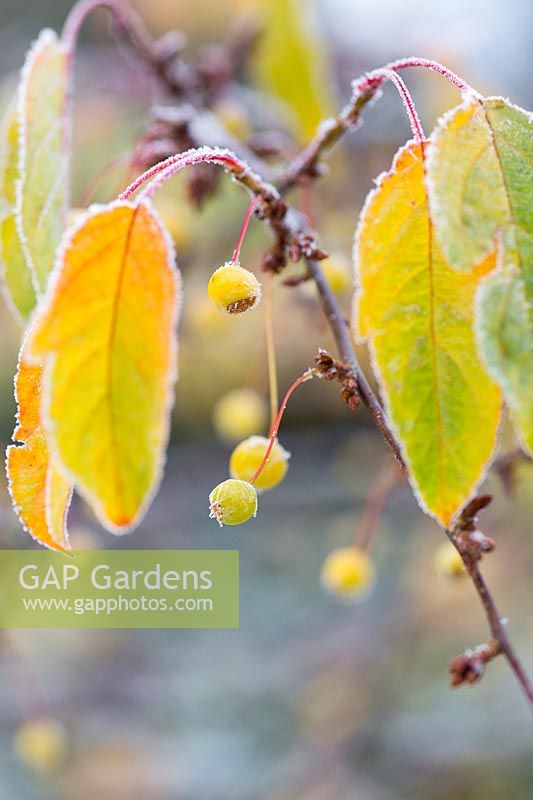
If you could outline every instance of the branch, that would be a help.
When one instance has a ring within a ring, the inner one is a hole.
[[[520,660],[508,635],[500,613],[477,564],[469,564],[465,562],[466,568],[474,584],[485,611],[492,634],[499,644],[502,651],[530,703],[533,708],[533,685]]]
[[[384,411],[372,390],[361,368],[351,342],[350,333],[343,314],[318,262],[308,258],[307,262],[309,271],[317,286],[320,302],[337,347],[340,356],[343,362],[350,366],[356,379],[360,397],[394,456],[399,465],[405,470],[405,467],[399,444],[393,431],[389,424]]]
[[[360,121],[361,112],[375,97],[380,87],[380,83],[376,82],[361,91],[354,85],[351,99],[343,108],[336,117],[321,123],[315,136],[307,146],[289,162],[279,183],[280,192],[285,192],[298,185],[302,178],[315,178],[322,174],[318,164],[321,157],[327,153],[343,136],[347,131],[355,129]]]
[[[461,556],[466,569],[474,585],[483,606],[491,632],[515,675],[531,705],[533,706],[533,685],[520,660],[509,637],[502,617],[496,605],[491,593],[479,568],[479,562],[483,554],[491,551],[495,545],[476,529],[477,514],[491,502],[491,495],[480,495],[472,500],[465,508],[453,526],[446,530],[446,534]]]

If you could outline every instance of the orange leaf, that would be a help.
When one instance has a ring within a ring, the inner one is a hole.
[[[66,525],[66,516],[72,493],[71,485],[56,468],[54,458],[49,450],[41,419],[41,399],[43,370],[42,366],[29,363],[22,352],[15,382],[15,394],[18,406],[18,421],[12,439],[19,444],[7,447],[6,465],[9,489],[15,509],[24,527],[34,539],[52,549],[65,551],[70,549]]]
[[[169,239],[149,203],[119,202],[93,209],[65,239],[29,344],[33,354],[45,358],[46,394],[44,401],[47,430],[55,450],[77,489],[92,506],[104,526],[114,532],[124,532],[138,523],[159,483],[169,427],[169,417],[176,367],[176,327],[180,284]]]

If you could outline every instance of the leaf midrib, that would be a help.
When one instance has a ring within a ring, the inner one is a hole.
[[[117,330],[121,296],[127,264],[130,244],[135,223],[140,206],[136,206],[133,212],[125,240],[123,255],[117,279],[117,285],[112,307],[107,351],[108,355],[106,370],[106,380],[110,433],[110,440],[117,497],[121,499],[120,505],[124,510],[124,487],[119,466],[118,449],[118,443],[115,432],[116,419],[113,402],[113,356]]]
[[[433,367],[433,382],[435,402],[435,409],[438,425],[438,473],[439,495],[441,494],[443,483],[443,459],[445,451],[445,444],[442,427],[442,409],[440,391],[439,362],[437,351],[437,340],[435,324],[435,286],[434,263],[434,229],[430,206],[426,157],[424,143],[420,144],[423,175],[423,185],[426,207],[428,226],[428,268],[429,290],[429,326]]]

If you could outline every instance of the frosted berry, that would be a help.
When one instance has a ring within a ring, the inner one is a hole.
[[[434,557],[434,567],[436,572],[443,577],[448,578],[459,578],[466,574],[464,563],[457,549],[450,542],[446,541],[437,548]]]
[[[231,476],[245,481],[250,481],[260,465],[269,445],[269,439],[263,436],[254,435],[239,443],[231,455],[229,467]],[[269,490],[278,485],[284,478],[287,472],[290,455],[276,440],[267,461],[258,477],[253,483],[257,490]]]
[[[267,420],[267,408],[264,398],[252,390],[244,389],[237,389],[229,392],[221,397],[214,406],[213,413],[213,425],[218,436],[225,441],[236,442],[245,437],[264,430]]]
[[[52,718],[43,717],[28,720],[20,725],[14,734],[13,743],[14,751],[22,763],[37,772],[44,772],[51,771],[57,767],[65,757],[67,746],[66,732],[61,724]]]
[[[245,481],[233,479],[229,479],[217,485],[209,495],[210,517],[216,519],[220,525],[238,525],[247,521],[257,513],[257,492],[251,484]]]
[[[210,278],[208,286],[208,295],[212,302],[219,308],[230,314],[239,314],[248,311],[260,302],[261,294],[261,285],[253,273],[236,263],[228,262],[216,270]]]
[[[358,598],[368,593],[374,583],[375,573],[373,564],[367,553],[356,547],[343,547],[335,550],[328,555],[321,568],[321,584],[326,591],[339,598],[350,600]]]

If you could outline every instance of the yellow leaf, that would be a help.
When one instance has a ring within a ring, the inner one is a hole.
[[[473,273],[460,273],[450,267],[436,241],[429,213],[425,181],[424,156],[421,144],[409,143],[396,155],[391,171],[385,174],[369,197],[361,218],[355,247],[357,293],[354,307],[356,332],[363,340],[368,338],[387,411],[398,435],[416,494],[423,508],[444,525],[448,524],[474,491],[482,478],[495,446],[501,403],[500,392],[483,367],[477,355],[473,330],[473,300],[480,277],[495,266],[492,255]]]
[[[0,164],[0,194],[2,203],[10,207],[14,206],[16,197],[16,183],[19,177],[18,167],[19,163],[19,122],[16,99],[9,104],[2,120],[1,129]]]
[[[114,532],[123,532],[139,522],[159,482],[168,433],[176,357],[175,329],[181,288],[171,244],[153,210],[145,203],[120,202],[95,208],[67,235],[30,343],[32,354],[45,356],[47,430],[61,460],[82,495],[88,500],[104,525]]]
[[[47,29],[42,31],[29,52],[22,73],[19,89],[18,111],[20,130],[19,180],[17,186],[16,216],[19,233],[38,293],[44,292],[48,276],[54,265],[56,250],[63,232],[68,199],[68,125],[68,55],[62,42],[53,31]]]
[[[16,224],[14,213],[7,213],[0,221],[0,249],[3,274],[3,287],[7,302],[16,317],[24,321],[28,319],[36,304],[36,297],[30,273],[28,269],[26,257],[21,243]]]
[[[327,82],[327,60],[323,44],[309,17],[309,6],[301,0],[251,0],[250,4],[261,10],[262,34],[254,55],[254,66],[259,84],[268,91],[273,92],[286,103],[288,112],[294,115],[293,129],[303,143],[313,136],[320,121],[331,113],[331,90]]]
[[[50,453],[41,419],[41,403],[43,368],[38,365],[29,363],[22,351],[15,383],[15,393],[18,406],[18,421],[12,439],[19,444],[7,447],[6,465],[9,489],[15,509],[24,527],[39,543],[56,550],[70,550],[66,526],[66,517],[72,493],[70,484],[57,469],[54,456]]]
[[[36,303],[36,297],[31,274],[16,225],[14,209],[16,201],[16,184],[19,177],[19,128],[17,111],[13,103],[5,115],[0,132],[0,202],[3,207],[0,222],[0,269],[2,273],[2,285],[8,304],[15,314],[24,320],[28,318]]]

